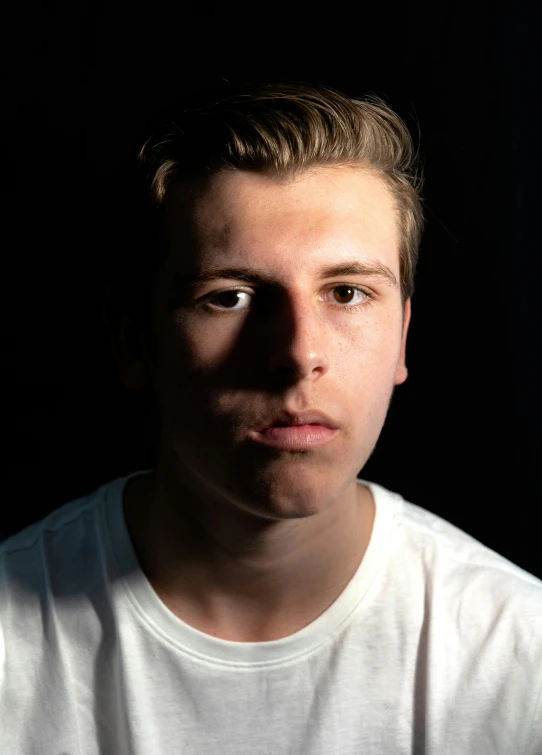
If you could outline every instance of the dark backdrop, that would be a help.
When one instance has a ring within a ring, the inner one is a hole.
[[[361,6],[307,8],[268,6],[179,8],[153,3],[142,9],[114,2],[30,3],[12,8],[3,25],[2,146],[2,316],[4,464],[0,532],[4,537],[43,517],[47,512],[119,475],[149,466],[147,396],[129,393],[118,382],[99,316],[99,290],[107,269],[103,190],[153,110],[201,83],[221,79],[293,77],[335,86],[353,95],[374,91],[401,114],[418,142],[425,167],[427,228],[421,249],[407,354],[409,380],[397,389],[378,446],[360,476],[377,481],[452,522],[518,564],[542,578],[540,536],[536,524],[542,499],[541,445],[541,259],[539,226],[540,123],[537,26],[519,4],[443,2],[425,8],[384,6],[369,13]]]

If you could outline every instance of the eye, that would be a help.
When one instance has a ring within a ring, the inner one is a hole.
[[[339,298],[350,297],[352,291],[354,293],[362,293],[366,298],[368,294],[358,287],[342,284],[340,285],[336,286],[330,291],[337,291],[341,293]],[[361,302],[356,302],[354,306],[356,306]],[[348,305],[351,302],[346,302]],[[339,303],[345,303],[344,301]],[[364,299],[361,300],[364,301]]]
[[[249,308],[249,304],[246,299],[254,296],[253,292],[247,291],[243,289],[236,288],[234,289],[227,289],[211,295],[205,300],[211,305],[210,308],[220,311],[237,311]],[[364,306],[372,300],[372,295],[360,287],[348,284],[336,284],[325,293],[339,291],[339,299],[349,299],[345,302],[343,301],[335,302],[336,306],[351,310],[356,310]],[[242,297],[241,301],[247,302],[246,306],[235,307],[240,297]],[[354,303],[351,302],[354,296]]]
[[[218,293],[209,298],[207,301],[211,302],[215,301],[220,305],[224,305],[226,309],[232,309],[234,308],[229,305],[238,303],[236,301],[240,296],[249,297],[251,294],[245,291],[237,289],[230,289]],[[247,307],[236,307],[235,309],[242,309]]]

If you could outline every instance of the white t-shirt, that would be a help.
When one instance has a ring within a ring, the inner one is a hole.
[[[130,475],[105,484],[92,494],[67,504],[0,544],[0,755],[412,755],[542,755],[542,582],[441,518],[374,483],[359,480],[370,487],[376,503],[376,516],[369,546],[356,574],[333,604],[308,626],[281,640],[257,643],[230,642],[202,633],[179,619],[162,603],[140,569],[124,521],[121,490]]]

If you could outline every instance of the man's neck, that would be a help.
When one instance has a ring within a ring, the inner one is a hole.
[[[220,538],[183,515],[181,507],[175,507],[173,493],[154,474],[132,477],[126,485],[123,504],[127,528],[142,569],[159,598],[181,620],[207,634],[233,641],[256,642],[275,640],[294,633],[311,623],[337,599],[355,573],[365,553],[373,528],[375,509],[371,491],[355,481],[328,509],[319,514],[299,520],[279,521],[251,542],[243,542],[246,535],[239,527],[220,524]],[[230,537],[225,543],[225,530]]]

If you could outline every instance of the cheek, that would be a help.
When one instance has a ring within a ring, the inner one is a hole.
[[[205,355],[211,345],[208,332],[201,328],[188,327],[181,316],[166,319],[161,323],[159,342],[159,352],[160,362],[164,371],[188,374],[196,370],[201,363],[205,361]]]
[[[398,334],[383,327],[375,327],[373,328],[361,328],[356,332],[351,334],[350,339],[337,342],[332,354],[335,364],[330,365],[334,372],[349,380],[356,379],[363,383],[371,384],[386,383],[395,373],[397,361],[400,353],[401,342]]]
[[[225,317],[223,321],[204,319],[187,324],[181,319],[174,320],[165,330],[166,334],[164,342],[165,353],[170,355],[170,362],[175,362],[178,367],[184,371],[211,371],[220,366],[235,349],[237,343],[239,344],[242,327],[240,319],[230,318]]]
[[[193,395],[198,382],[199,373],[197,359],[193,347],[178,329],[166,325],[160,330],[160,334],[157,340],[157,357],[153,372],[153,381],[156,393],[161,405],[170,407],[174,404],[185,401],[187,395]],[[187,402],[190,407],[194,403]]]
[[[230,369],[228,359],[232,350],[223,328],[218,330],[200,327],[180,327],[176,321],[163,327],[159,345],[159,351],[155,382],[156,391],[159,398],[165,423],[170,423],[179,429],[189,423],[193,428],[213,424],[217,419],[214,403],[221,392],[225,377],[224,371]]]

